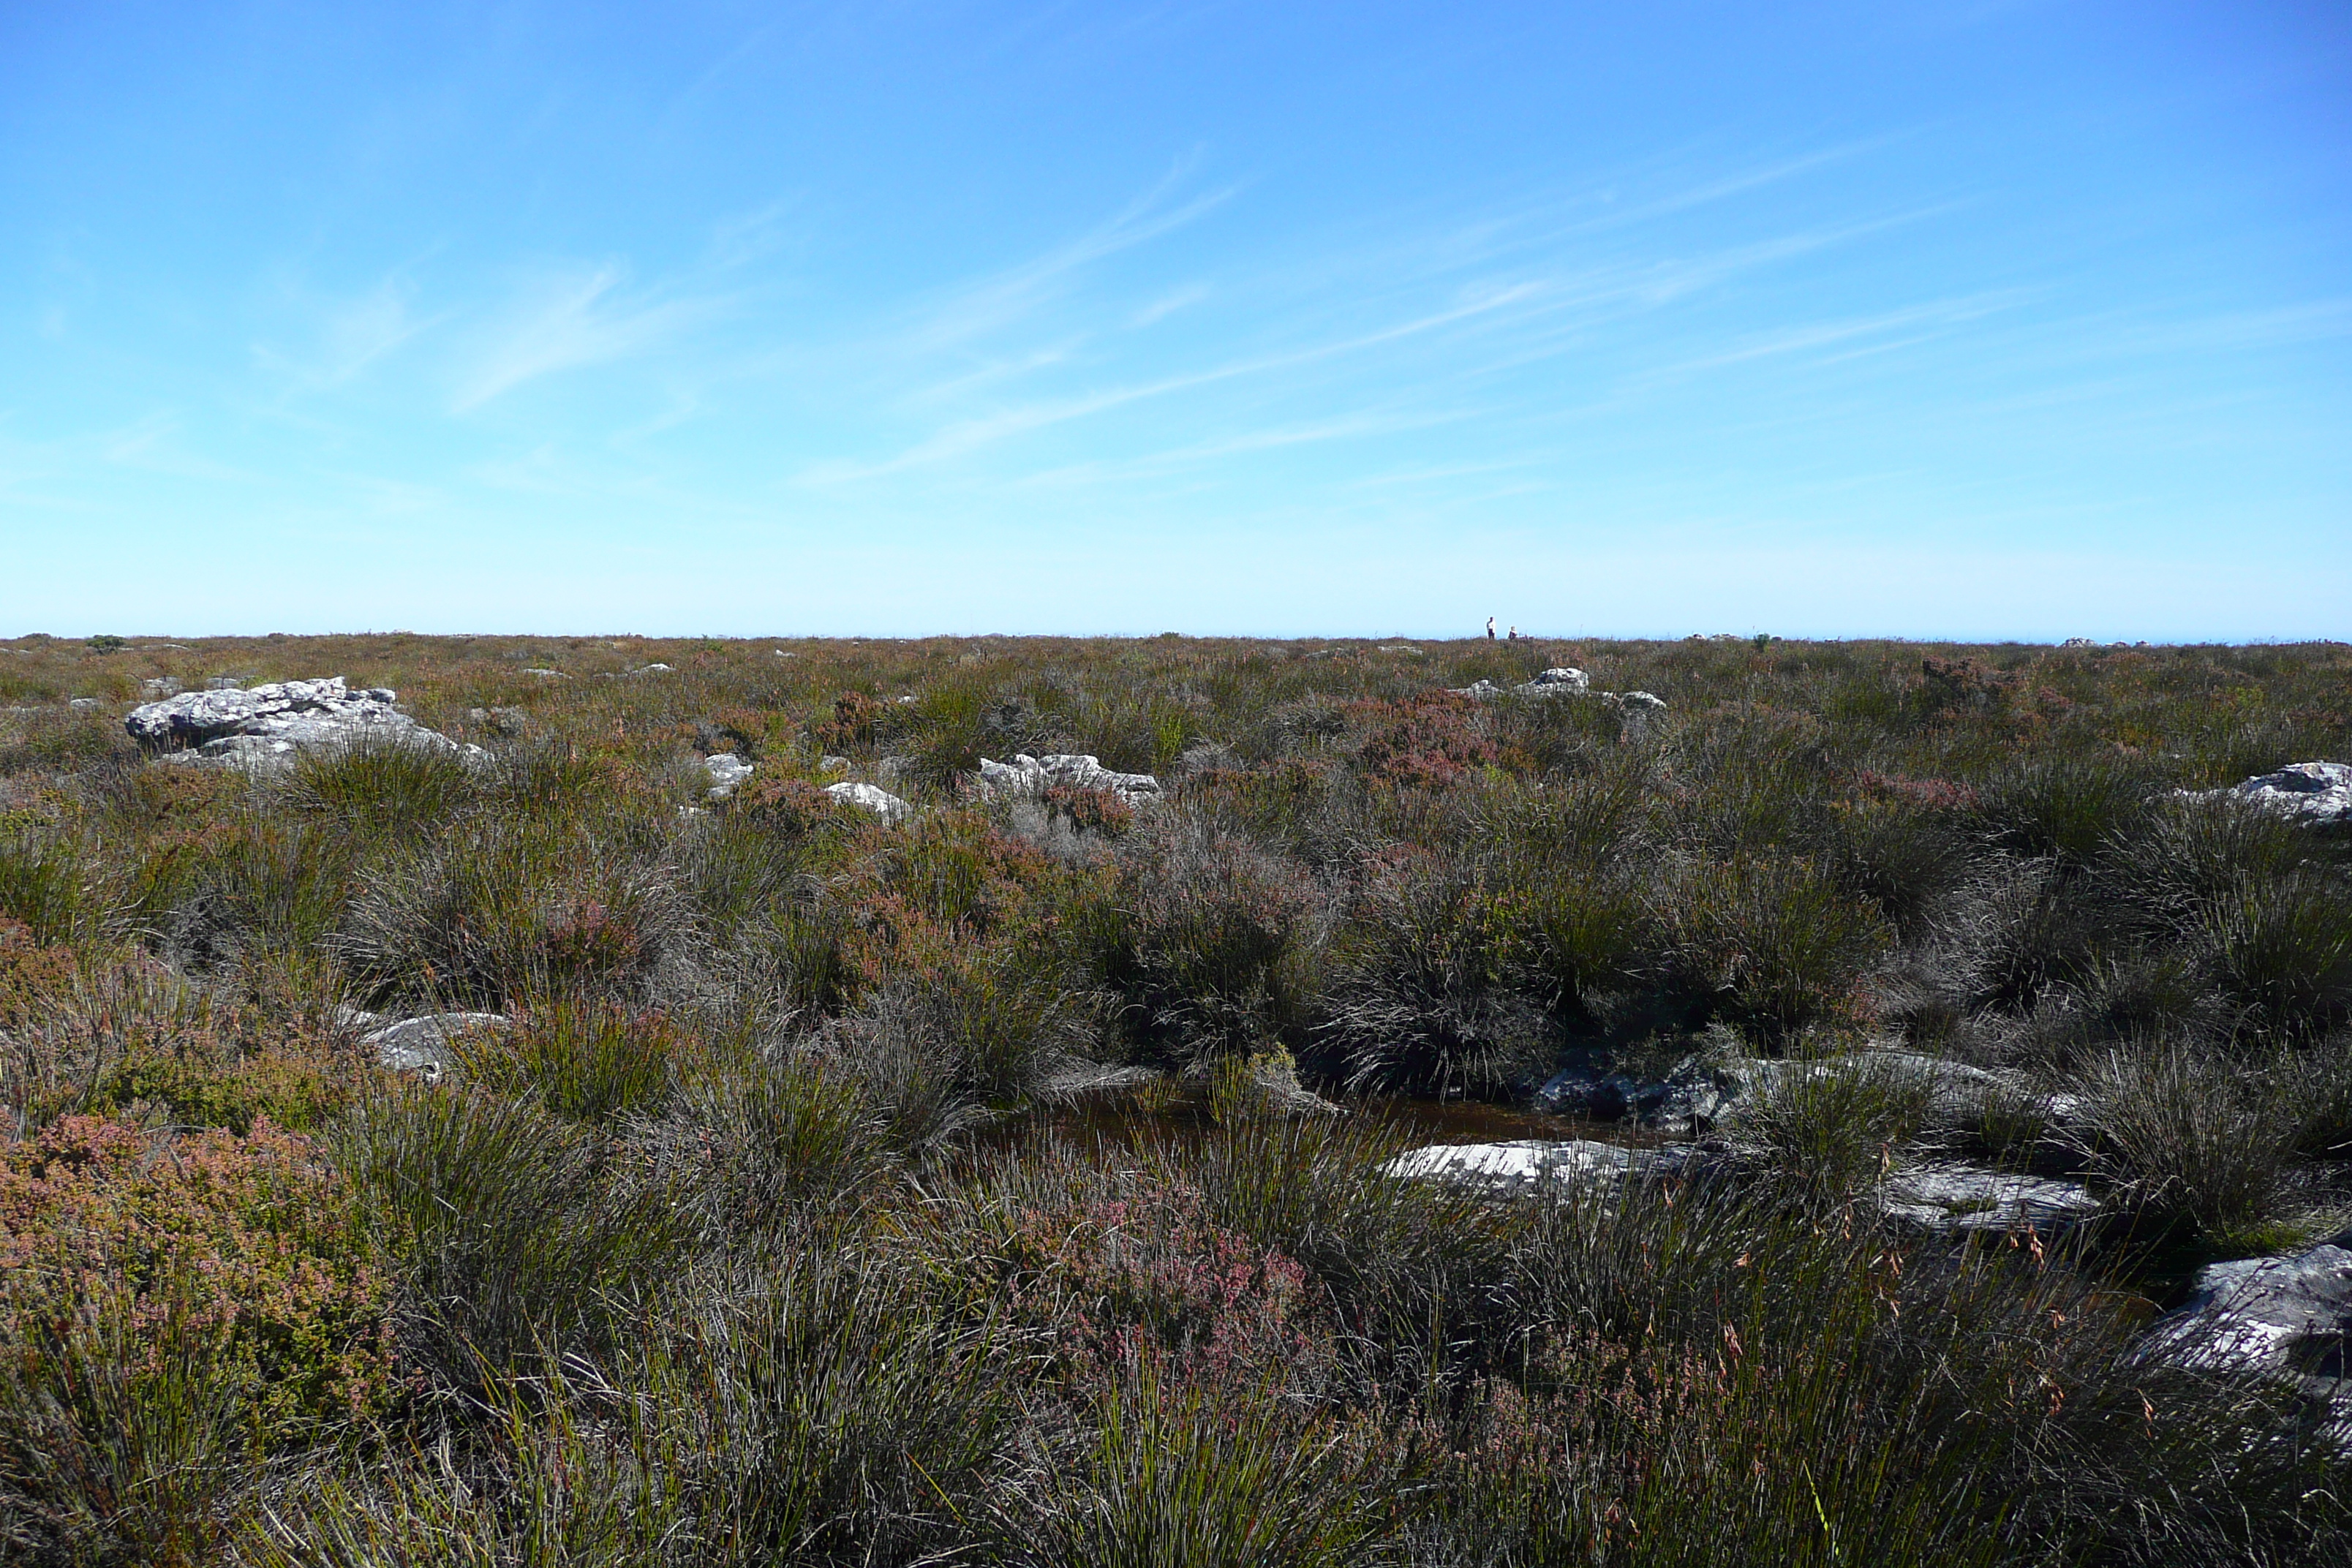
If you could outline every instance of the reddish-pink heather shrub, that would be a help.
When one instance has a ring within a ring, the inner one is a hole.
[[[1497,754],[1492,742],[1474,728],[1478,706],[1472,699],[1440,690],[1399,702],[1366,701],[1349,705],[1350,719],[1367,730],[1357,753],[1359,766],[1369,779],[1408,787],[1444,788],[1467,771],[1494,763]]]
[[[69,946],[39,944],[28,925],[0,916],[0,1026],[19,1021],[49,996],[69,985],[77,971],[76,954]]]
[[[320,1162],[312,1142],[258,1119],[248,1134],[152,1135],[123,1121],[75,1115],[0,1152],[0,1350],[29,1373],[56,1338],[110,1317],[142,1337],[167,1321],[210,1337],[221,1373],[250,1379],[257,1429],[266,1435],[314,1420],[380,1408],[400,1392],[389,1322],[392,1279],[345,1184]]]
[[[1169,1390],[1201,1386],[1272,1388],[1300,1394],[1319,1393],[1334,1368],[1334,1328],[1302,1265],[1281,1250],[1260,1245],[1209,1219],[1201,1192],[1185,1183],[1138,1182],[1088,1194],[1067,1206],[1024,1209],[1013,1215],[998,1258],[1014,1311],[1054,1330],[1061,1367],[1077,1391],[1097,1394],[1139,1363],[1150,1363],[1159,1385]]]
[[[1114,837],[1128,831],[1135,823],[1134,808],[1111,791],[1054,785],[1043,792],[1042,802],[1048,813],[1069,822],[1074,827]]]
[[[1931,810],[1961,810],[1974,807],[1979,802],[1979,793],[1967,783],[1939,779],[1919,780],[1864,769],[1853,775],[1855,791],[1867,797],[1885,799]]]

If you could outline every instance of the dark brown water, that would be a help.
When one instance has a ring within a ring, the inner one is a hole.
[[[1342,1097],[1338,1102],[1350,1118],[1388,1123],[1414,1145],[1481,1143],[1582,1139],[1630,1146],[1654,1145],[1669,1140],[1627,1123],[1555,1114],[1485,1102],[1366,1095]],[[1040,1106],[1012,1116],[981,1131],[975,1141],[982,1146],[1012,1144],[1055,1135],[1079,1142],[1144,1143],[1200,1137],[1214,1125],[1203,1092],[1164,1083],[1140,1089],[1088,1095],[1072,1103]]]

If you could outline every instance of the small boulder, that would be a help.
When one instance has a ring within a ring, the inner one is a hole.
[[[373,1049],[381,1065],[391,1071],[416,1073],[427,1082],[437,1082],[455,1063],[454,1041],[465,1034],[505,1029],[511,1022],[505,1015],[477,1012],[453,1012],[414,1017],[372,1030],[362,1037],[362,1044]]]
[[[756,772],[756,765],[743,761],[732,752],[718,752],[705,758],[704,764],[710,784],[708,794],[709,799],[716,801],[728,798],[738,785]]]
[[[1571,668],[1554,668],[1541,671],[1528,681],[1515,689],[1519,695],[1542,696],[1571,693],[1581,694],[1590,690],[1590,679],[1584,671]]]
[[[824,786],[824,793],[837,801],[872,812],[887,823],[896,824],[904,820],[913,812],[910,803],[874,784],[861,782],[843,782]]]

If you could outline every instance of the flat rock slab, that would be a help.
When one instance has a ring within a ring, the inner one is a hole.
[[[1533,1140],[1494,1143],[1426,1146],[1398,1155],[1381,1168],[1384,1174],[1403,1179],[1441,1180],[1483,1190],[1492,1195],[1506,1197],[1527,1195],[1577,1184],[1680,1173],[1702,1155],[1689,1145],[1636,1150],[1588,1140],[1548,1141]]]
[[[2091,1218],[2099,1209],[2099,1202],[2080,1182],[2016,1174],[1961,1164],[1936,1164],[1897,1172],[1888,1179],[1881,1192],[1882,1208],[1887,1215],[1931,1229],[1948,1231],[2053,1231]]]
[[[2346,1343],[2352,1335],[2352,1229],[2301,1252],[2211,1264],[2200,1272],[2191,1299],[2153,1330],[2151,1342],[2164,1352],[2197,1366],[2305,1374],[2322,1373],[2339,1385],[2347,1374]]]

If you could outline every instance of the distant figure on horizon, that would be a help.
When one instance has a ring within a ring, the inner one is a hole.
[[[1515,625],[1509,626],[1507,640],[1515,641],[1519,640]]]
[[[1496,636],[1496,618],[1491,616],[1487,618],[1486,629],[1488,640],[1495,640]]]

